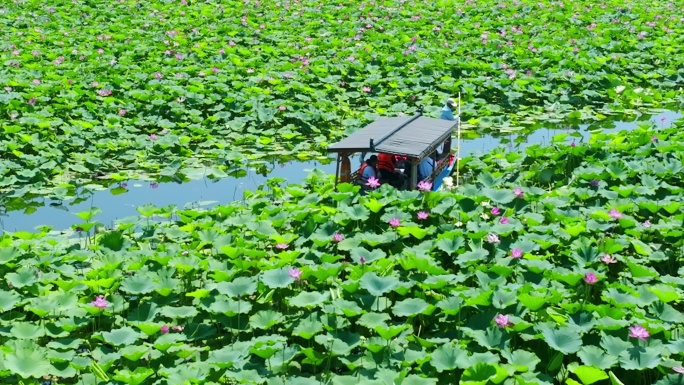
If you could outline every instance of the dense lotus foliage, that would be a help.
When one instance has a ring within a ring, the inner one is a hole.
[[[79,213],[84,222],[73,237],[23,232],[5,234],[0,240],[0,379],[3,383],[32,382],[95,384],[341,384],[408,385],[437,384],[683,384],[684,363],[684,280],[683,203],[684,120],[664,130],[647,124],[631,132],[596,134],[586,143],[571,141],[565,134],[555,137],[551,147],[531,146],[523,152],[496,151],[485,156],[464,159],[462,171],[468,183],[443,192],[398,192],[385,185],[361,197],[356,186],[341,184],[336,191],[329,176],[313,173],[304,185],[283,186],[276,178],[240,202],[204,210],[178,210],[148,206],[139,207],[140,217],[125,219],[112,230],[97,224],[97,209]]]
[[[65,197],[95,176],[124,181],[133,175],[151,175],[161,180],[183,180],[205,176],[219,178],[237,172],[232,165],[248,162],[261,167],[266,157],[311,159],[344,130],[358,128],[377,115],[413,114],[420,103],[433,115],[446,97],[463,93],[465,118],[477,129],[517,129],[566,118],[599,118],[624,110],[682,103],[684,76],[684,19],[679,1],[467,1],[463,2],[373,1],[234,1],[212,2],[181,0],[56,1],[17,0],[0,3],[0,190],[18,189],[12,196],[31,194]]]

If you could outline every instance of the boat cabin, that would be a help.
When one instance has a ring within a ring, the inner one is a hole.
[[[336,183],[355,183],[360,184],[361,177],[357,171],[352,171],[352,167],[350,157],[357,153],[361,153],[361,161],[353,170],[358,170],[364,161],[367,154],[378,153],[385,153],[394,155],[397,162],[397,168],[404,171],[408,178],[407,189],[412,190],[416,189],[418,182],[418,165],[426,158],[438,152],[433,173],[424,179],[432,183],[434,192],[439,189],[443,178],[450,175],[456,158],[451,152],[451,141],[452,135],[459,123],[459,118],[453,121],[424,117],[421,110],[416,116],[392,117],[382,117],[327,148],[329,153],[337,153]]]

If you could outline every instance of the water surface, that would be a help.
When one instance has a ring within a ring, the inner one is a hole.
[[[144,181],[132,180],[127,182],[127,192],[114,196],[111,190],[93,191],[89,199],[80,202],[72,201],[56,202],[45,198],[31,215],[18,210],[0,215],[0,229],[7,231],[30,231],[39,226],[46,225],[56,229],[66,229],[83,222],[76,213],[96,207],[103,211],[93,219],[111,227],[116,219],[137,215],[136,207],[147,204],[158,206],[174,205],[178,207],[208,207],[215,204],[223,204],[242,199],[245,191],[254,190],[270,178],[277,177],[285,179],[287,183],[301,183],[311,170],[317,169],[330,174],[335,174],[335,164],[332,158],[330,163],[324,164],[320,162],[293,162],[280,166],[276,165],[268,176],[260,175],[248,167],[246,176],[239,178],[227,178],[215,181],[206,178],[183,183],[152,183]],[[541,128],[529,134],[487,135],[462,141],[461,154],[462,159],[470,154],[488,153],[502,144],[509,151],[519,151],[532,144],[549,144],[554,136],[562,133],[573,134],[568,140],[587,141],[596,125],[583,124],[575,128]],[[638,120],[627,122],[609,122],[605,121],[600,123],[602,132],[607,132],[633,129],[649,117],[644,116]],[[681,113],[667,111],[650,118],[659,127],[669,126],[673,120],[683,117]],[[359,165],[359,157],[352,159],[352,167]]]

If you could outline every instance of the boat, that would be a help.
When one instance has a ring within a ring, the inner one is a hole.
[[[417,168],[421,161],[434,153],[441,147],[442,149],[433,172],[426,180],[432,183],[432,190],[437,191],[442,188],[444,178],[450,176],[455,166],[458,170],[461,149],[457,147],[457,154],[452,153],[451,143],[453,133],[458,132],[458,143],[460,148],[460,102],[459,113],[454,121],[432,118],[423,116],[422,108],[419,108],[418,114],[413,116],[381,117],[339,141],[331,145],[327,149],[329,153],[336,153],[336,163],[335,187],[340,183],[348,183],[361,184],[358,171],[352,172],[350,157],[359,153],[361,162],[356,168],[357,171],[364,161],[367,154],[387,153],[393,155],[398,162],[397,168],[405,168],[408,172],[409,177],[407,190],[416,190],[419,185]]]

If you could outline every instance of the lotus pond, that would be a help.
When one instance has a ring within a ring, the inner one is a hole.
[[[217,2],[140,0],[43,2],[23,0],[0,4],[0,117],[0,189],[40,195],[53,188],[58,196],[70,181],[89,181],[95,176],[121,181],[148,174],[162,181],[191,179],[196,173],[221,177],[231,172],[231,164],[262,165],[267,157],[307,160],[320,157],[322,149],[346,130],[357,129],[379,115],[414,114],[420,104],[433,116],[444,100],[460,91],[464,98],[464,128],[522,130],[551,121],[602,117],[654,107],[682,106],[684,78],[684,19],[679,1],[609,1],[598,4],[586,1],[495,2],[398,2],[231,1]]]
[[[444,192],[398,192],[385,186],[361,198],[355,186],[344,184],[335,192],[330,176],[313,174],[305,184],[281,186],[276,178],[264,189],[246,194],[245,201],[206,209],[169,210],[152,206],[138,207],[141,216],[93,236],[85,225],[80,239],[28,232],[6,233],[0,241],[0,294],[2,354],[0,373],[6,383],[37,380],[67,383],[181,384],[194,383],[299,384],[595,384],[682,384],[684,352],[682,205],[684,122],[680,119],[669,128],[641,127],[631,131],[595,134],[586,142],[570,142],[566,134],[555,135],[550,146],[533,145],[520,152],[496,151],[463,159],[472,176],[469,183]],[[82,213],[86,223],[95,224],[94,213]]]
[[[302,183],[309,172],[316,169],[331,175],[335,173],[334,158],[326,161],[291,162],[279,164],[274,161],[266,168],[243,167],[223,178],[205,177],[178,184],[174,182],[158,183],[152,180],[130,180],[115,182],[108,180],[92,181],[85,183],[72,182],[67,189],[44,191],[44,196],[33,197],[16,190],[0,197],[0,205],[6,212],[0,215],[0,230],[11,231],[31,231],[40,226],[60,230],[79,227],[81,220],[76,214],[94,207],[105,209],[97,215],[98,222],[109,225],[120,219],[137,214],[136,207],[148,204],[159,206],[194,207],[206,207],[222,202],[240,200],[246,191],[261,188],[269,178],[282,178],[285,183]],[[611,132],[655,125],[660,128],[669,127],[673,121],[681,117],[681,113],[670,111],[654,112],[653,115],[645,114],[637,116],[622,115],[587,124],[548,124],[547,128],[540,128],[530,133],[518,132],[491,134],[482,134],[472,131],[464,132],[460,155],[486,154],[500,146],[505,146],[506,151],[520,151],[533,144],[548,144],[555,135],[565,133],[576,142],[588,141],[592,132]]]
[[[5,231],[0,237],[0,382],[15,384],[121,384],[414,385],[461,384],[680,385],[684,383],[684,310],[683,171],[684,121],[642,121],[629,131],[595,132],[588,138],[572,130],[555,134],[540,144],[514,147],[537,129],[559,122],[603,124],[613,117],[682,109],[684,102],[684,22],[679,1],[642,1],[434,2],[192,1],[18,1],[0,3],[0,194],[2,199],[89,199],[101,180],[114,197],[126,196],[126,181],[157,183],[240,177],[249,166],[261,174],[273,163],[327,159],[324,146],[380,115],[414,114],[420,105],[433,117],[447,96],[464,95],[464,127],[474,132],[511,134],[509,146],[462,159],[463,185],[441,192],[398,192],[384,186],[361,198],[353,185],[334,186],[329,174],[314,172],[302,184],[286,184],[278,177],[245,194],[241,202],[204,207],[146,204],[112,226],[102,217],[118,210],[106,204],[79,211],[71,230],[55,234],[48,225],[31,231]]]

